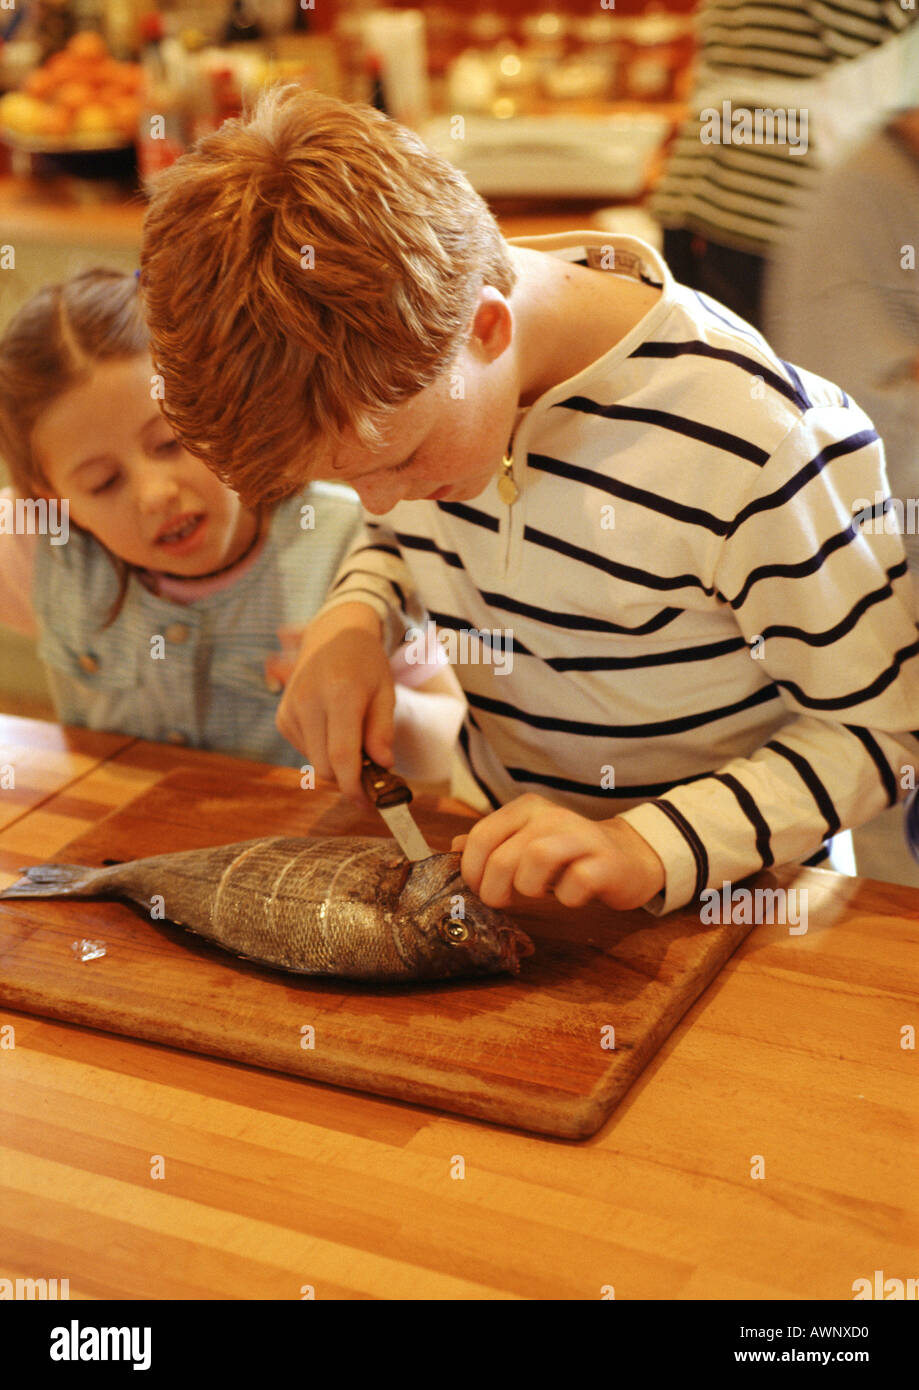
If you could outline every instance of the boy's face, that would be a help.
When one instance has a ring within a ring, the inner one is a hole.
[[[450,369],[430,386],[398,407],[386,421],[384,441],[378,450],[369,450],[355,440],[339,448],[323,476],[352,485],[367,510],[380,516],[401,501],[424,499],[458,501],[476,498],[497,475],[513,431],[519,399],[517,368],[512,348],[513,326],[507,303],[494,292],[484,291],[485,307],[479,307],[469,339]]]

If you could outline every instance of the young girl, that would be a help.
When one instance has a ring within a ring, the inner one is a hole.
[[[14,485],[3,494],[7,516],[14,498],[61,499],[56,534],[31,534],[32,525],[0,532],[0,623],[37,637],[59,721],[299,767],[305,761],[274,725],[278,699],[304,627],[323,601],[342,558],[360,526],[360,506],[352,490],[335,484],[314,483],[273,507],[252,511],[175,439],[157,404],[159,395],[135,276],[95,268],[39,292],[15,315],[0,339],[0,450]],[[445,747],[455,735],[461,708],[451,695],[424,696],[402,684],[397,701],[397,741],[405,774],[437,780]],[[412,685],[432,675],[415,667]],[[41,515],[33,505],[19,516]]]

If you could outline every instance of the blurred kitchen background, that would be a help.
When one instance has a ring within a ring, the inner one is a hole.
[[[97,263],[133,270],[137,266],[145,182],[202,134],[236,113],[265,84],[285,78],[350,100],[371,102],[423,133],[427,141],[459,163],[499,217],[507,236],[598,224],[660,242],[659,230],[643,207],[686,106],[694,48],[693,0],[645,3],[640,0],[566,0],[565,9],[540,9],[522,0],[488,0],[484,4],[380,5],[363,0],[212,0],[152,6],[149,0],[7,0],[0,19],[0,244],[9,248],[0,278],[0,325],[41,285]],[[0,629],[0,710],[53,718],[45,677],[29,640]],[[150,117],[165,119],[153,139]]]

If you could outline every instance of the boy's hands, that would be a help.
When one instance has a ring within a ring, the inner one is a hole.
[[[534,794],[525,794],[482,819],[469,833],[455,837],[451,848],[462,851],[461,876],[489,907],[507,907],[513,890],[526,897],[543,897],[551,890],[558,902],[569,907],[579,907],[596,897],[614,909],[624,910],[645,905],[665,886],[664,866],[653,848],[627,823],[618,819],[595,822]]]
[[[469,833],[455,837],[451,848],[462,851],[461,873],[466,881],[488,906],[506,907],[514,890],[527,897],[544,897],[551,891],[564,906],[578,907],[595,898],[620,911],[644,905],[664,887],[665,874],[661,861],[649,844],[623,820],[593,821],[534,794],[525,794],[477,823]],[[280,733],[307,756],[319,777],[337,782],[343,794],[363,800],[360,775],[362,747],[384,767],[393,764],[395,690],[390,664],[381,641],[381,620],[370,606],[359,602],[340,605],[308,625],[280,701],[276,721]]]
[[[276,717],[277,730],[294,746],[305,753],[320,778],[337,781],[342,793],[360,800],[363,796],[360,780],[362,746],[376,762],[388,767],[392,765],[394,685],[389,662],[381,640],[382,624],[371,606],[357,602],[339,605],[313,621],[306,630],[293,671],[288,678]]]

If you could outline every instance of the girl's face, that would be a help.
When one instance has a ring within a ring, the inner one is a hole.
[[[192,577],[230,565],[244,553],[255,536],[257,521],[235,494],[179,444],[151,394],[152,365],[145,356],[98,363],[89,381],[61,395],[39,418],[33,431],[32,446],[56,495],[69,500],[71,520],[115,554],[134,566]]]

